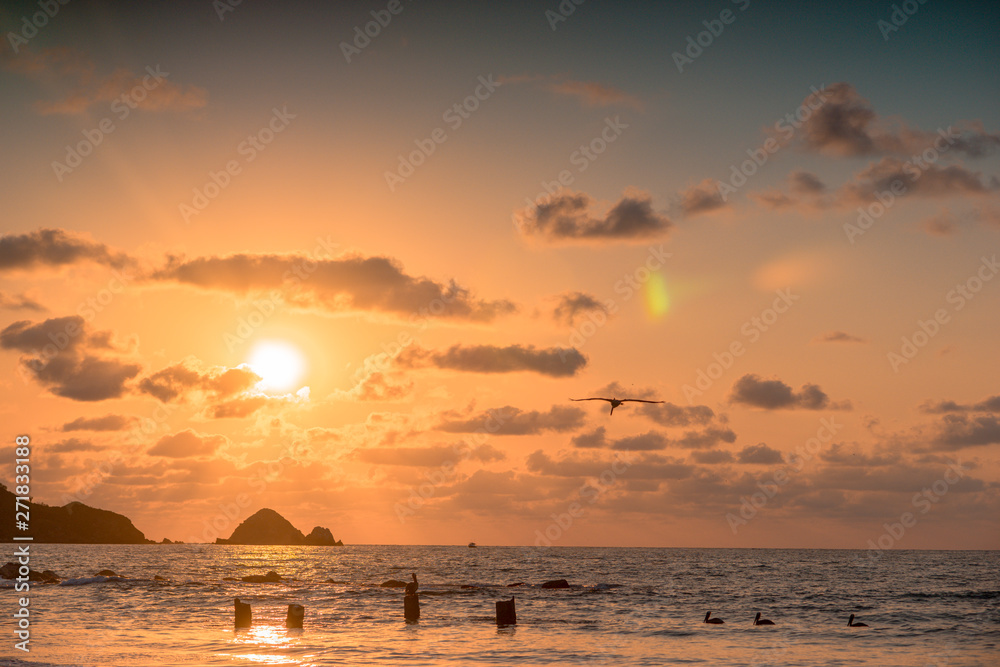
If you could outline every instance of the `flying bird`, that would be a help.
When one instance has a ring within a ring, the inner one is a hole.
[[[609,402],[611,405],[611,410],[609,414],[613,414],[614,409],[626,402],[658,403],[664,403],[664,401],[653,401],[649,400],[628,398],[624,399],[595,397],[579,399],[568,399],[572,401],[583,401],[600,400]]]

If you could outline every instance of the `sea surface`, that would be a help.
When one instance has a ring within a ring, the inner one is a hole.
[[[452,546],[247,547],[203,545],[130,546],[32,545],[31,568],[83,580],[67,585],[32,585],[30,654],[15,649],[13,612],[22,593],[0,588],[3,604],[0,664],[73,666],[266,665],[866,665],[944,667],[1000,665],[1000,551],[886,551],[873,561],[862,551],[709,549],[456,547]],[[407,580],[413,571],[420,579],[421,619],[413,624],[403,620],[403,590],[379,587],[387,579]],[[495,626],[495,602],[515,596],[518,625],[502,629]],[[247,630],[233,630],[233,597],[253,604],[254,626]],[[292,580],[273,585],[223,581],[270,570]],[[290,631],[283,626],[288,603],[305,605],[305,628]],[[84,583],[105,567],[128,579]],[[538,584],[550,579],[568,579],[571,589],[541,589]],[[757,610],[776,623],[772,628],[751,625]],[[721,626],[702,623],[708,610],[726,621]],[[871,627],[848,628],[849,613]]]

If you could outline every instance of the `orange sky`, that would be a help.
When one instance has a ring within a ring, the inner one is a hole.
[[[6,40],[0,58],[5,216],[0,244],[0,403],[4,439],[31,436],[34,498],[54,505],[76,500],[126,514],[149,538],[200,541],[223,536],[260,507],[274,508],[305,532],[321,524],[347,543],[430,543],[869,548],[908,512],[914,519],[892,548],[998,548],[1000,423],[996,348],[1000,212],[996,73],[953,55],[955,38],[996,56],[997,45],[977,15],[955,9],[948,39],[932,5],[885,41],[872,8],[832,19],[859,42],[817,45],[809,36],[824,16],[775,16],[735,3],[736,21],[679,73],[673,56],[709,17],[697,5],[629,12],[588,4],[553,28],[538,7],[470,8],[410,4],[348,63],[340,45],[371,17],[362,5],[288,13],[246,5],[220,19],[207,7],[167,16],[139,7],[108,15],[99,3],[71,3],[26,42]],[[268,342],[292,349],[303,371],[285,378],[295,359],[253,354]],[[666,401],[655,405],[568,402],[593,395]],[[26,4],[1,13],[5,34],[19,29]],[[4,484],[12,482],[12,455],[0,463]],[[488,38],[469,37],[476,25],[492,25]]]

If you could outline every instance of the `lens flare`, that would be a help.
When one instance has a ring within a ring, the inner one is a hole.
[[[644,287],[644,294],[647,314],[652,319],[660,319],[666,315],[670,306],[670,297],[667,286],[666,278],[659,272],[653,272],[649,280]]]

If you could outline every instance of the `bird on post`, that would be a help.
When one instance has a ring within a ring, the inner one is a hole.
[[[585,401],[600,400],[609,402],[611,405],[611,410],[609,414],[613,415],[613,410],[626,402],[658,403],[664,403],[664,401],[654,401],[650,400],[626,398],[626,399],[595,397],[590,397],[592,398],[574,399],[570,398],[571,401]]]
[[[412,582],[407,583],[405,589],[405,595],[415,595],[417,591],[419,585],[417,579],[416,573],[411,573],[412,578]]]

